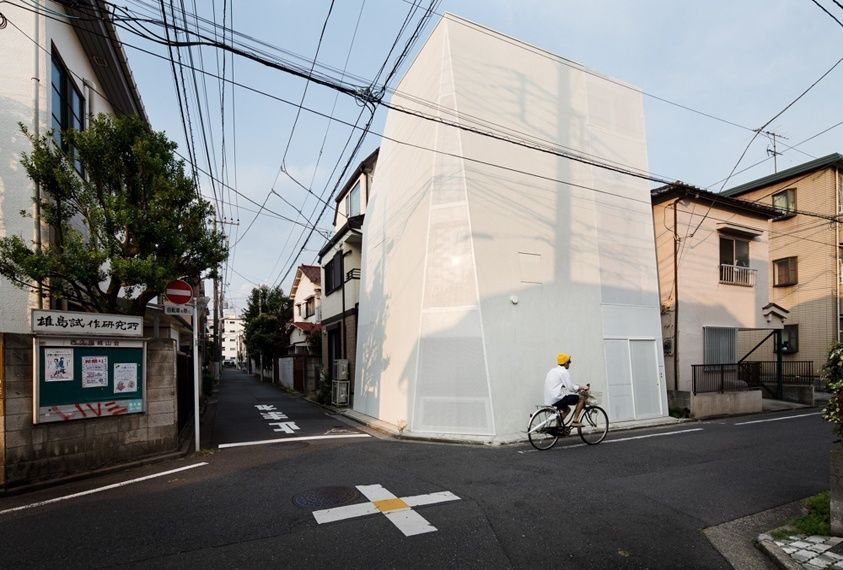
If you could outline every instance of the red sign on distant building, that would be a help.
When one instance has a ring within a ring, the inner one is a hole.
[[[179,304],[186,304],[192,299],[193,295],[192,287],[186,282],[182,280],[173,280],[167,284],[164,293],[166,298],[170,303]]]

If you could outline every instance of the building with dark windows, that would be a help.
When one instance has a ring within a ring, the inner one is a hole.
[[[724,195],[769,206],[775,209],[777,215],[769,222],[770,274],[770,301],[790,311],[783,333],[783,358],[787,361],[811,362],[815,374],[825,361],[830,346],[841,339],[843,312],[841,305],[841,284],[843,277],[840,223],[834,220],[843,212],[843,155],[834,153],[727,190]],[[773,347],[768,345],[765,349],[768,357],[773,357]]]

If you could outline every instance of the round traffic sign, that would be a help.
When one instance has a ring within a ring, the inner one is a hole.
[[[193,293],[192,287],[183,280],[177,279],[168,283],[165,289],[165,296],[168,301],[175,304],[183,304],[187,303],[192,299]]]

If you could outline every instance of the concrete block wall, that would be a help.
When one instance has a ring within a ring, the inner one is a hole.
[[[4,426],[0,433],[4,455],[5,476],[1,483],[6,488],[42,481],[58,479],[175,450],[178,446],[176,392],[176,345],[172,339],[154,339],[147,342],[146,413],[78,420],[58,423],[32,424],[33,394],[32,335],[4,334],[2,348],[4,359],[0,381],[0,411]]]

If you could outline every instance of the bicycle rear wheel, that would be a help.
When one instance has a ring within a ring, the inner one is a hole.
[[[546,450],[552,447],[556,442],[558,438],[559,419],[555,408],[543,408],[536,411],[531,418],[528,428],[528,437],[531,444],[538,450]]]
[[[609,421],[606,412],[598,406],[588,406],[583,409],[581,420],[583,426],[578,428],[579,435],[583,442],[589,445],[594,445],[598,444],[604,440],[608,432]]]

